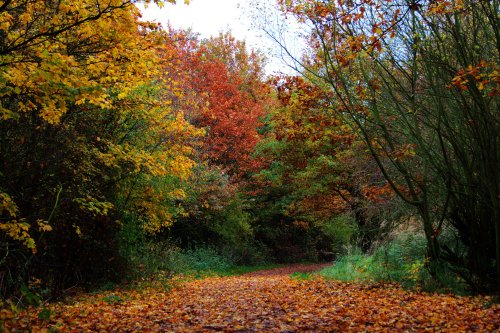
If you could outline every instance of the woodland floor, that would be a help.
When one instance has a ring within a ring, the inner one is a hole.
[[[446,332],[491,332],[500,331],[500,305],[491,305],[486,297],[463,297],[441,294],[431,294],[406,291],[394,284],[359,284],[338,282],[320,278],[304,279],[290,277],[291,273],[300,271],[305,272],[320,269],[319,265],[295,265],[289,267],[257,272],[244,275],[227,277],[212,277],[195,280],[180,279],[165,288],[154,287],[109,292],[83,297],[66,304],[53,304],[47,310],[32,309],[12,317],[3,312],[4,328],[9,332],[23,331],[102,332],[341,332],[378,331],[411,332],[415,331]]]

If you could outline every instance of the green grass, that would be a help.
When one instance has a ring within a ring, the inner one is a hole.
[[[379,247],[372,254],[363,254],[358,250],[354,250],[338,259],[334,265],[323,269],[319,273],[322,277],[343,281],[366,282],[396,282],[407,288],[438,292],[452,292],[456,294],[467,294],[463,280],[444,263],[438,265],[436,278],[431,277],[427,269],[425,240],[423,236],[413,235],[401,235],[392,242]]]
[[[332,266],[322,269],[319,273],[321,276],[342,281],[348,281],[367,282],[377,280],[376,278],[379,274],[374,272],[376,269],[376,265],[373,261],[373,257],[359,254],[352,254],[350,255],[346,255],[342,257]]]
[[[246,265],[240,266],[234,266],[227,269],[223,271],[215,272],[220,276],[232,276],[241,275],[249,273],[256,272],[254,271],[267,270],[281,267],[284,265],[276,264],[264,264],[266,265],[245,266]]]
[[[222,277],[227,276],[234,276],[241,275],[258,271],[262,270],[266,270],[275,268],[282,267],[282,265],[276,264],[267,264],[263,265],[259,265],[251,266],[240,265],[232,266],[221,268],[209,268],[201,270],[191,270],[179,273],[192,278],[199,279],[216,276]]]

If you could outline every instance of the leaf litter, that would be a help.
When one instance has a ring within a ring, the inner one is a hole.
[[[6,332],[214,332],[420,332],[491,332],[500,331],[500,305],[488,303],[492,300],[487,297],[469,297],[408,291],[396,284],[370,284],[348,283],[324,279],[314,275],[309,279],[298,279],[289,277],[293,272],[307,272],[319,269],[322,265],[295,265],[286,267],[229,277],[210,277],[198,280],[181,279],[171,288],[150,287],[145,289],[119,290],[85,297],[68,304],[60,303],[53,304],[43,309],[32,308],[14,315],[7,315],[2,312]]]

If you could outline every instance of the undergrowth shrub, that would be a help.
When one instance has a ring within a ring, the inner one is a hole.
[[[127,265],[127,278],[130,279],[147,276],[160,271],[169,271],[166,258],[169,258],[175,250],[170,242],[160,241],[150,238],[134,217],[129,215],[124,217],[124,221],[122,229],[119,234],[117,242],[120,248],[120,255],[124,258]]]
[[[370,254],[363,254],[357,247],[348,248],[347,253],[338,259],[333,266],[324,269],[319,273],[326,277],[344,281],[373,282],[397,282],[408,288],[415,288],[430,291],[451,291],[461,294],[465,293],[464,283],[452,269],[444,263],[440,263],[436,270],[438,275],[434,278],[430,276],[427,268],[428,264],[426,257],[426,240],[422,234],[400,234],[391,242],[381,245]]]
[[[167,259],[170,270],[175,273],[189,273],[212,272],[216,273],[223,272],[236,265],[230,258],[222,255],[215,249],[211,247],[199,247],[194,249],[180,250],[173,252],[171,256]]]
[[[196,274],[205,272],[223,272],[236,265],[234,258],[210,246],[202,245],[188,249],[181,249],[173,240],[152,237],[145,232],[143,228],[134,221],[133,217],[129,217],[124,224],[119,236],[119,241],[121,248],[121,254],[125,259],[128,264],[128,279],[135,279],[143,277],[148,277],[158,273],[179,274]]]

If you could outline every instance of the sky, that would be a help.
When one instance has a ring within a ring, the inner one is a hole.
[[[265,71],[269,74],[280,71],[285,72],[290,71],[277,54],[278,47],[266,37],[256,28],[252,26],[252,20],[247,8],[253,4],[257,0],[190,0],[190,5],[185,5],[182,0],[178,0],[176,5],[165,3],[164,7],[160,9],[157,5],[151,4],[145,9],[140,7],[144,20],[160,22],[166,28],[168,21],[173,28],[190,28],[195,32],[200,34],[202,38],[207,38],[211,36],[217,36],[219,32],[231,30],[231,32],[237,39],[246,41],[249,47],[260,49],[265,54],[268,59],[268,64]],[[274,0],[262,0],[271,4]]]

